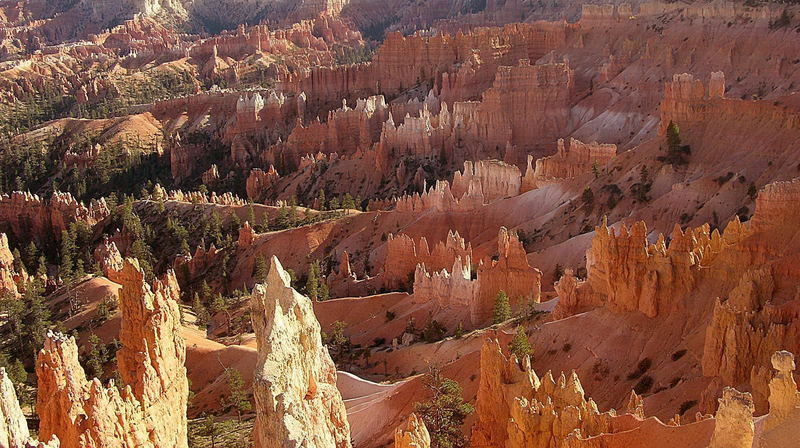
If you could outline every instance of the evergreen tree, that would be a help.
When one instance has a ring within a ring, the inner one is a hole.
[[[517,356],[518,359],[522,359],[522,358],[531,354],[531,347],[526,332],[522,326],[518,326],[515,335],[509,345],[510,352]]]
[[[510,319],[512,315],[512,311],[510,305],[509,299],[506,293],[501,290],[497,294],[493,311],[493,323],[498,324]]]
[[[196,316],[196,324],[199,328],[204,329],[208,324],[210,320],[210,316],[205,306],[200,299],[198,294],[196,292],[192,304],[192,309]]]
[[[104,371],[104,366],[108,360],[108,354],[107,349],[100,339],[96,334],[92,333],[89,337],[88,340],[90,347],[85,364],[86,364],[88,377],[89,379],[94,378],[102,378]]]
[[[257,231],[258,231],[257,227],[256,227],[258,223],[257,222],[256,217],[253,206],[254,205],[250,204],[248,206],[247,218],[246,219],[249,224]]]
[[[674,166],[677,165],[679,166],[688,164],[688,157],[691,153],[691,148],[687,145],[682,145],[680,134],[680,129],[676,123],[670,121],[666,131],[667,153],[666,157],[659,157],[659,160],[664,161]]]
[[[202,283],[201,284],[199,292],[200,296],[200,298],[204,303],[209,301],[211,297],[212,293],[211,289],[206,280],[204,279]]]
[[[215,314],[227,310],[227,303],[221,293],[217,293],[213,298],[211,302],[209,307],[212,313]]]
[[[276,218],[276,224],[278,227],[278,229],[285,229],[291,227],[290,220],[290,208],[284,205],[279,208],[277,217]]]
[[[23,261],[25,265],[28,272],[35,272],[37,265],[39,255],[39,251],[36,245],[32,239],[25,249],[23,256]]]
[[[201,429],[201,435],[209,439],[210,444],[210,448],[216,448],[217,441],[221,434],[221,429],[214,416],[210,414],[205,416],[202,422]]]
[[[258,224],[261,233],[268,232],[270,229],[270,223],[269,216],[267,213],[263,213],[261,219],[260,224]]]
[[[254,264],[253,277],[256,283],[264,283],[266,280],[268,272],[268,267],[266,258],[262,255],[257,256]]]
[[[26,306],[24,302],[15,297],[10,293],[6,292],[0,300],[0,311],[5,316],[6,326],[10,331],[11,341],[14,353],[19,356],[27,354],[25,351],[25,325],[24,320],[26,312]]]
[[[45,259],[44,255],[40,255],[38,259],[36,274],[38,277],[42,277],[48,274],[46,257]]]
[[[205,239],[211,241],[218,246],[223,242],[222,222],[220,216],[215,210],[211,215],[208,226],[208,233]]]
[[[74,237],[71,231],[63,230],[61,236],[60,259],[59,275],[65,280],[72,278],[74,266],[74,260],[76,249]]]
[[[314,300],[318,300],[318,290],[320,279],[320,266],[318,260],[315,260],[309,264],[309,266],[306,283],[305,287],[306,293],[310,299]]]
[[[340,202],[338,198],[334,197],[330,199],[328,208],[331,210],[336,210],[340,209]]]
[[[51,313],[44,299],[41,294],[42,286],[35,282],[28,285],[23,300],[27,311],[24,319],[25,331],[25,340],[28,345],[27,350],[28,353],[35,353],[43,344],[47,331],[52,328]]]
[[[473,405],[464,402],[461,386],[454,380],[443,377],[438,369],[434,368],[425,376],[424,382],[426,387],[431,393],[430,400],[415,404],[415,411],[423,421],[430,434],[431,442],[431,448],[461,448],[466,446],[467,442],[461,428],[466,417],[474,411]]]
[[[325,191],[324,189],[320,189],[317,198],[318,209],[322,211],[326,210],[326,196]]]
[[[666,138],[668,147],[668,151],[672,152],[678,150],[681,144],[680,130],[677,124],[670,120],[666,132]]]
[[[582,195],[582,199],[584,203],[588,205],[592,205],[594,200],[594,197],[593,192],[591,188],[587,186],[583,191]]]
[[[342,208],[350,210],[351,209],[357,209],[355,201],[353,197],[350,193],[346,193],[343,197],[341,204]]]
[[[18,248],[14,248],[12,252],[13,264],[14,270],[17,272],[21,272],[24,268],[25,270],[24,262],[23,262],[21,254]]]
[[[252,408],[241,373],[236,368],[226,368],[225,370],[229,391],[228,397],[224,399],[223,406],[235,408],[237,415],[238,422],[241,422],[242,413],[249,412]]]

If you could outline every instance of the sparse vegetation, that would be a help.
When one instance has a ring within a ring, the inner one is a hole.
[[[653,385],[654,380],[651,376],[645,375],[637,382],[633,389],[638,395],[642,395],[650,391]]]
[[[430,371],[424,378],[425,385],[430,394],[430,400],[415,404],[415,411],[423,421],[430,434],[432,448],[462,448],[467,445],[467,441],[461,429],[463,422],[474,409],[472,405],[463,400],[461,386],[454,380],[444,377],[438,369],[432,367]]]
[[[683,145],[681,141],[680,129],[676,123],[670,121],[667,128],[666,135],[667,145],[666,152],[666,156],[661,156],[657,159],[676,167],[684,166],[688,164],[691,153],[691,148],[687,145]]]
[[[649,358],[643,358],[639,363],[636,370],[632,372],[628,375],[628,380],[633,380],[642,377],[643,374],[649,370],[652,365],[652,360]]]
[[[504,322],[512,317],[512,310],[510,304],[508,295],[502,290],[498,292],[496,297],[493,312],[493,323],[498,324]]]
[[[526,356],[530,356],[532,352],[531,346],[524,328],[522,326],[518,326],[516,330],[515,334],[511,341],[509,345],[509,351],[516,356],[521,359]]]

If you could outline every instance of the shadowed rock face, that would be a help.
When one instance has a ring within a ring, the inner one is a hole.
[[[255,447],[260,448],[294,447],[343,448],[350,447],[350,432],[343,401],[336,385],[336,368],[321,340],[321,331],[309,299],[291,288],[289,275],[283,268],[277,258],[273,256],[266,284],[256,285],[251,298],[252,319],[257,341],[258,357],[253,387],[256,405],[256,421],[254,431]]]

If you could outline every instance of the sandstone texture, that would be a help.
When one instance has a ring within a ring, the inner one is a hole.
[[[252,317],[258,345],[258,358],[254,383],[256,406],[256,419],[254,431],[255,445],[260,448],[285,446],[350,447],[350,431],[340,393],[336,388],[336,370],[326,348],[322,345],[319,325],[312,310],[310,300],[291,288],[288,274],[273,256],[266,284],[256,286],[251,298]]]
[[[125,259],[117,271],[109,267],[109,276],[121,285],[120,306],[122,312],[121,347],[117,359],[122,382],[121,389],[112,384],[105,386],[97,379],[87,380],[83,368],[78,361],[78,350],[75,339],[51,332],[38,356],[36,366],[39,388],[37,411],[41,420],[39,434],[44,439],[56,435],[64,447],[103,446],[146,447],[150,446],[187,447],[186,410],[188,391],[185,366],[185,344],[179,333],[178,288],[173,274],[169,274],[162,280],[156,280],[152,286],[144,282],[144,276],[135,259]]]

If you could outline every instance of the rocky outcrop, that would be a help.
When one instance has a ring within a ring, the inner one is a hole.
[[[414,273],[413,302],[421,304],[435,304],[437,320],[448,325],[462,324],[466,327],[474,328],[490,323],[494,304],[498,293],[503,290],[508,296],[513,311],[520,311],[531,304],[539,302],[541,293],[541,273],[529,265],[525,251],[515,233],[501,227],[498,234],[498,255],[496,259],[481,260],[476,267],[474,277],[471,255],[462,256],[456,252],[449,253],[454,257],[451,269],[429,270],[425,263],[418,264]]]
[[[157,195],[165,200],[183,202],[188,202],[198,204],[232,205],[237,206],[247,205],[247,201],[229,192],[224,193],[219,195],[215,192],[207,193],[200,191],[194,191],[184,192],[181,190],[171,190],[167,193],[158,183],[154,188],[154,198]]]
[[[501,227],[498,233],[498,248],[497,257],[481,260],[477,267],[478,297],[477,301],[480,305],[477,310],[478,320],[487,321],[491,318],[496,296],[500,290],[508,295],[511,307],[516,311],[521,311],[534,303],[539,303],[541,296],[541,272],[529,264],[524,247],[516,232]]]
[[[0,368],[0,446],[8,448],[22,448],[26,447],[30,437],[26,419],[20,407],[15,390],[14,385],[7,374],[5,368]]]
[[[660,134],[664,134],[670,122],[674,122],[681,126],[686,126],[705,121],[714,110],[708,106],[710,100],[724,98],[725,86],[724,72],[713,72],[710,77],[709,83],[706,87],[701,80],[695,79],[693,75],[686,73],[673,75],[673,80],[665,83],[664,92],[664,97],[660,106]]]
[[[474,162],[464,161],[464,172],[456,172],[453,179],[452,190],[454,196],[459,198],[465,195],[469,190],[479,190],[487,203],[500,199],[516,196],[520,193],[521,174],[517,167],[496,160]]]
[[[152,447],[185,448],[187,444],[187,426],[186,413],[188,390],[185,366],[185,345],[180,333],[179,293],[177,282],[171,272],[151,286],[144,281],[144,274],[135,259],[125,259],[121,266],[110,262],[107,267],[108,278],[122,285],[119,296],[122,321],[120,332],[121,349],[117,353],[119,374],[123,384],[121,390],[113,385],[104,387],[98,379],[86,381],[84,371],[78,361],[78,350],[74,339],[50,333],[38,356],[36,366],[39,388],[36,407],[40,417],[40,435],[46,438],[56,434],[65,448],[76,448],[85,446],[108,447]]]
[[[251,246],[255,238],[256,233],[247,220],[240,229],[237,244],[240,249],[243,249]]]
[[[562,446],[567,437],[574,432],[586,436],[610,432],[611,422],[616,416],[614,410],[601,414],[593,400],[585,398],[582,386],[574,371],[569,375],[563,374],[556,380],[550,372],[540,379],[531,368],[529,359],[518,360],[513,354],[506,358],[497,340],[486,340],[481,350],[481,375],[476,404],[477,421],[472,431],[472,446],[477,448],[502,446],[511,447],[541,447]]]
[[[181,254],[177,256],[173,262],[173,269],[180,284],[188,284],[192,282],[205,274],[218,260],[220,251],[212,243],[207,249],[200,245],[196,247],[194,254]]]
[[[403,427],[398,428],[395,433],[394,448],[430,448],[431,442],[429,433],[423,421],[417,415],[412,413]]]
[[[2,233],[0,236],[0,293],[7,293],[17,297],[21,288],[23,288],[28,279],[27,273],[20,262],[17,269],[13,254],[9,247],[8,239],[6,234]]]
[[[553,183],[573,178],[583,174],[592,172],[595,166],[599,169],[603,167],[616,155],[617,147],[612,144],[584,143],[570,137],[567,143],[562,139],[558,140],[556,154],[535,160],[535,169],[532,165],[533,157],[528,155],[528,167],[522,182],[522,191],[526,191]]]
[[[435,185],[421,194],[416,193],[395,199],[395,205],[394,209],[401,212],[415,212],[419,213],[428,211],[445,212],[466,212],[480,207],[486,203],[481,190],[473,183],[471,188],[462,196],[458,199],[453,195],[450,185],[447,181],[437,181]]]
[[[392,289],[407,285],[409,279],[419,264],[424,264],[426,269],[437,271],[444,269],[451,268],[457,257],[463,260],[472,259],[472,247],[456,232],[449,231],[445,240],[437,243],[431,249],[426,238],[422,237],[416,241],[405,234],[395,235],[390,234],[387,239],[383,276],[386,287]]]
[[[246,188],[248,199],[257,202],[263,201],[269,188],[277,182],[280,177],[274,166],[270,165],[270,167],[266,172],[260,169],[252,169],[246,181]]]
[[[780,182],[768,185],[760,192],[756,201],[756,212],[746,225],[731,223],[725,231],[725,240],[738,240],[728,250],[717,256],[716,279],[725,278],[730,287],[717,292],[719,299],[715,300],[711,320],[707,328],[702,363],[704,376],[718,376],[724,385],[737,385],[749,382],[753,390],[753,398],[758,412],[766,412],[768,389],[764,373],[752,366],[768,366],[774,352],[786,349],[794,352],[800,349],[796,335],[800,329],[800,322],[794,310],[798,300],[796,296],[780,299],[775,295],[782,286],[797,280],[791,260],[799,249],[793,242],[797,229],[784,224],[795,219],[797,212],[795,205],[800,198],[800,181]]]
[[[44,346],[38,355],[36,368],[38,381],[37,409],[40,419],[39,437],[57,436],[64,448],[76,448],[91,446],[107,448],[118,447],[155,447],[148,437],[144,416],[131,388],[123,386],[122,391],[112,384],[105,388],[97,378],[87,382],[84,370],[78,359],[78,350],[75,340],[60,334],[49,333]]]
[[[21,240],[37,239],[48,240],[53,236],[59,240],[61,236],[61,232],[67,229],[72,222],[81,221],[91,227],[106,218],[110,213],[104,199],[92,201],[88,207],[74,199],[70,193],[55,192],[49,200],[43,200],[38,195],[22,192],[15,192],[0,196],[0,227],[6,232]]]
[[[669,246],[662,234],[654,245],[647,242],[647,229],[644,222],[638,222],[629,228],[623,224],[618,233],[604,223],[596,228],[591,248],[587,252],[587,281],[579,282],[570,276],[561,280],[556,286],[560,300],[553,314],[559,319],[601,305],[618,312],[638,311],[651,318],[667,313],[681,306],[685,297],[695,286],[697,272],[701,264],[711,259],[727,242],[722,239],[718,231],[710,232],[708,225],[695,229],[681,230],[680,226],[674,226]]]
[[[314,315],[310,300],[291,288],[289,276],[276,257],[272,257],[266,284],[256,285],[251,298],[251,309],[258,350],[254,387],[256,418],[254,430],[256,448],[296,446],[339,448],[350,447],[350,432],[343,401],[336,385],[336,369],[327,350],[322,343],[320,326]]]
[[[793,353],[786,351],[778,351],[772,355],[771,363],[772,367],[776,372],[769,383],[769,416],[766,422],[766,430],[772,429],[782,424],[792,412],[794,412],[800,408],[800,393],[797,389],[797,385],[793,377],[793,373],[796,367]]]
[[[529,59],[522,59],[517,66],[502,66],[498,68],[494,82],[491,88],[484,92],[481,104],[476,112],[476,134],[483,138],[487,146],[502,148],[509,142],[513,145],[522,148],[529,148],[538,144],[552,142],[567,132],[569,123],[569,107],[573,86],[573,73],[567,62],[538,65],[531,65]]]
[[[380,137],[382,125],[389,117],[389,108],[383,96],[379,95],[356,100],[355,107],[348,107],[346,99],[342,101],[342,108],[329,112],[326,122],[316,120],[306,125],[299,123],[292,131],[287,141],[287,145],[292,153],[292,157],[296,160],[302,155],[320,152],[327,155],[335,152],[343,157],[350,157],[368,150]]]
[[[741,392],[726,386],[719,401],[719,407],[715,417],[715,428],[709,448],[753,448],[754,433],[753,414],[755,410],[751,394]]]

